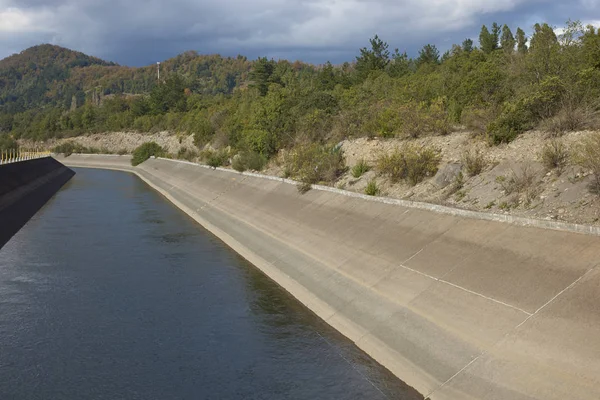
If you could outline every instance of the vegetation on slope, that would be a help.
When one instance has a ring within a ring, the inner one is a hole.
[[[290,176],[313,183],[335,179],[345,168],[343,154],[336,152],[334,145],[344,138],[363,137],[403,137],[411,139],[427,135],[447,135],[458,126],[465,126],[493,145],[510,142],[526,130],[540,126],[555,133],[599,127],[600,69],[600,30],[570,21],[559,37],[548,24],[536,24],[530,39],[520,28],[513,33],[507,25],[482,26],[478,48],[470,38],[441,55],[434,45],[425,45],[415,59],[390,48],[377,35],[362,49],[354,62],[336,66],[329,63],[318,67],[297,62],[277,61],[260,58],[252,63],[243,57],[200,56],[190,51],[163,63],[161,83],[156,80],[156,66],[137,68],[121,67],[59,48],[41,46],[0,62],[0,133],[17,138],[42,139],[108,131],[171,132],[194,134],[194,144],[202,150],[207,143],[220,152],[211,152],[214,165],[232,160],[234,153],[241,152],[257,166],[285,149],[289,155],[286,168]],[[422,172],[405,167],[383,173],[414,184],[436,172],[438,159],[434,149],[408,148],[396,158],[406,163],[427,156],[427,165]],[[476,155],[468,155],[473,164],[469,175],[476,175],[482,166]],[[251,168],[239,159],[237,169]],[[221,149],[231,148],[233,153],[225,157]]]

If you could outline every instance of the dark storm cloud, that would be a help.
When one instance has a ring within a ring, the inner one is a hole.
[[[546,21],[561,26],[568,17],[589,22],[600,20],[599,0],[585,0],[567,5],[555,0],[383,0],[116,0],[0,0],[0,58],[35,44],[48,42],[75,49],[124,64],[135,65],[149,64],[191,49],[204,53],[243,54],[252,58],[262,55],[278,58],[299,59],[320,63],[328,60],[339,62],[353,59],[359,48],[367,44],[368,38],[377,33],[395,47],[413,54],[425,43],[434,43],[443,50],[467,37],[476,38],[480,25],[494,21],[527,28],[537,21]]]

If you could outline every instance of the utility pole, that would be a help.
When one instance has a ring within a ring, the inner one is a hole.
[[[157,69],[158,81],[160,84],[160,62],[157,62]]]

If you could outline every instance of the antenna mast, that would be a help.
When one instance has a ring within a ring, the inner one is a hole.
[[[160,62],[157,62],[157,69],[158,81],[160,84]]]

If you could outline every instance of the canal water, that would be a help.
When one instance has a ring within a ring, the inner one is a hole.
[[[313,314],[267,277],[133,175],[124,172],[77,169],[77,174],[0,252],[0,400],[56,399],[67,400],[96,399],[157,399],[417,399],[421,397]]]

